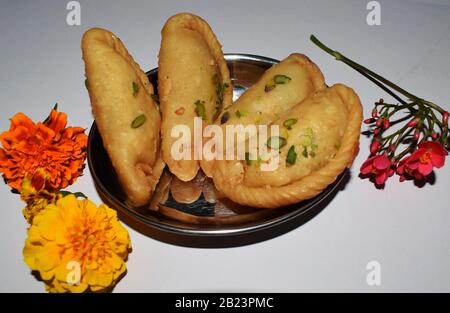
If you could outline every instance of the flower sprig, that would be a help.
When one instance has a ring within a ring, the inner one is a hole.
[[[372,81],[396,99],[399,103],[388,103],[381,99],[376,102],[370,117],[364,120],[365,124],[369,125],[368,133],[372,138],[369,157],[361,167],[361,175],[373,178],[376,185],[382,186],[389,177],[396,173],[400,176],[400,182],[406,179],[423,180],[432,172],[433,168],[439,168],[443,166],[450,147],[449,140],[448,111],[434,103],[414,95],[369,69],[348,58],[337,51],[331,49],[318,40],[315,36],[311,35],[310,40],[326,52],[354,69]]]

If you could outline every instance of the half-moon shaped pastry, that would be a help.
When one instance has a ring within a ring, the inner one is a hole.
[[[267,140],[267,147],[279,150],[278,167],[272,171],[261,171],[261,162],[248,160],[216,161],[213,173],[213,180],[217,189],[233,201],[241,204],[261,208],[273,208],[291,204],[314,197],[335,180],[338,175],[346,168],[350,167],[359,149],[359,139],[362,120],[362,108],[359,98],[353,90],[341,84],[337,84],[332,87],[319,90],[315,92],[299,104],[283,115],[273,123],[279,126],[280,134],[277,138],[271,137]]]
[[[181,13],[169,18],[162,30],[162,40],[159,56],[158,87],[162,117],[162,145],[163,157],[171,172],[181,180],[188,181],[195,177],[199,168],[199,158],[194,158],[194,117],[201,117],[204,125],[212,123],[222,111],[223,107],[229,106],[232,102],[232,90],[229,72],[219,42],[208,24],[198,16],[186,13]],[[186,125],[190,130],[192,136],[184,138],[182,148],[191,150],[187,158],[173,157],[172,148],[177,149],[173,144],[181,139],[175,134],[172,138],[172,131],[176,125]],[[197,148],[201,152],[201,142]]]
[[[265,125],[269,124],[298,104],[315,91],[326,87],[323,75],[319,68],[307,57],[303,54],[293,53],[279,63],[275,64],[262,75],[256,84],[247,89],[233,105],[224,109],[216,124],[221,125],[224,134],[226,125]],[[212,176],[213,165],[214,161],[208,161],[204,159],[201,162],[202,169],[208,177]],[[225,146],[226,137],[224,136],[223,146]],[[235,138],[236,143],[239,140]]]
[[[129,54],[127,50],[118,37],[106,30],[98,28],[92,28],[85,33],[82,40],[82,48],[87,80],[87,85],[94,115],[103,143],[118,176],[120,183],[130,202],[137,207],[148,203],[164,167],[164,164],[160,155],[160,113],[152,98],[153,88],[145,74]]]

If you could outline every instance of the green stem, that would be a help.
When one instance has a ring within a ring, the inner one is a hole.
[[[390,87],[402,94],[406,97],[416,100],[420,99],[420,98],[412,94],[390,81],[386,79],[378,74],[363,66],[346,57],[339,52],[331,49],[324,44],[313,35],[311,35],[310,40],[323,50],[336,58],[336,60],[341,61],[366,73],[370,76]]]

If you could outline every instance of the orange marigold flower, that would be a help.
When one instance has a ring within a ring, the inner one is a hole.
[[[45,284],[47,290],[51,292],[98,292],[109,291],[120,279],[126,271],[125,262],[131,249],[131,245],[128,232],[119,222],[115,211],[103,204],[98,207],[89,200],[77,200],[74,195],[69,195],[46,207],[40,214],[35,217],[29,230],[23,251],[25,263],[34,271],[38,271]]]
[[[39,168],[35,172],[33,175],[27,175],[23,180],[21,192],[21,198],[27,205],[22,211],[25,218],[29,224],[31,224],[35,216],[41,212],[47,205],[51,204],[55,204],[57,200],[63,196],[61,194],[46,190],[46,183],[48,176],[45,171]]]
[[[23,180],[27,174],[33,175],[39,167],[48,174],[47,184],[50,189],[57,190],[64,188],[73,183],[82,173],[86,156],[87,137],[82,127],[66,127],[67,117],[65,113],[53,109],[46,121],[35,123],[23,113],[17,113],[11,120],[10,130],[0,134],[0,141],[2,145],[0,149],[0,172],[9,186],[21,192]]]

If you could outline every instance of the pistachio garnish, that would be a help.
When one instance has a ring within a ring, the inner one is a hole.
[[[295,125],[297,123],[298,119],[296,118],[292,118],[285,120],[283,123],[284,126],[289,130],[291,130],[293,125]]]
[[[139,89],[139,87],[137,83],[133,81],[132,84],[133,96],[136,97],[138,93]]]
[[[286,145],[287,141],[286,139],[280,136],[273,136],[269,138],[267,142],[267,146],[272,149],[279,149],[285,145]]]
[[[276,74],[265,86],[265,92],[269,92],[275,88],[276,86],[277,85],[282,84],[286,84],[290,82],[291,80],[291,78],[285,75],[280,74]]]
[[[235,113],[236,117],[239,118],[246,116],[248,113],[249,112],[237,110]]]
[[[285,75],[280,74],[276,74],[273,79],[276,85],[277,84],[286,84],[290,82],[291,80],[291,78]]]
[[[289,165],[294,165],[296,162],[297,157],[297,153],[296,153],[294,145],[293,145],[289,148],[286,159],[286,163]]]
[[[304,146],[303,151],[302,153],[303,157],[308,158],[308,154],[307,147],[305,147]]]
[[[270,92],[272,90],[276,87],[276,83],[272,80],[270,80],[265,86],[265,87],[264,91],[266,92]]]
[[[282,127],[280,133],[281,137],[282,137],[286,139],[290,138],[289,137],[289,133],[287,129],[283,127],[283,129]]]
[[[146,119],[146,118],[145,114],[141,114],[134,119],[131,124],[131,128],[137,128],[141,126],[145,123]]]
[[[230,87],[228,83],[226,83],[222,84],[218,81],[216,85],[216,94],[217,98],[215,106],[215,110],[216,114],[214,115],[218,114],[221,111],[223,103],[223,97],[226,90]],[[217,74],[213,76],[213,79],[216,79],[217,81]],[[214,117],[215,118],[217,116],[214,116]]]
[[[341,144],[341,140],[339,140],[335,143],[334,147],[338,150],[340,149],[342,142]]]
[[[206,114],[205,105],[205,101],[199,100],[198,100],[194,103],[196,107],[195,110],[195,111],[199,117],[200,117],[204,120],[206,120]]]
[[[229,111],[225,111],[227,112],[224,112],[221,118],[221,124],[222,124],[226,123],[229,119],[230,115]]]

